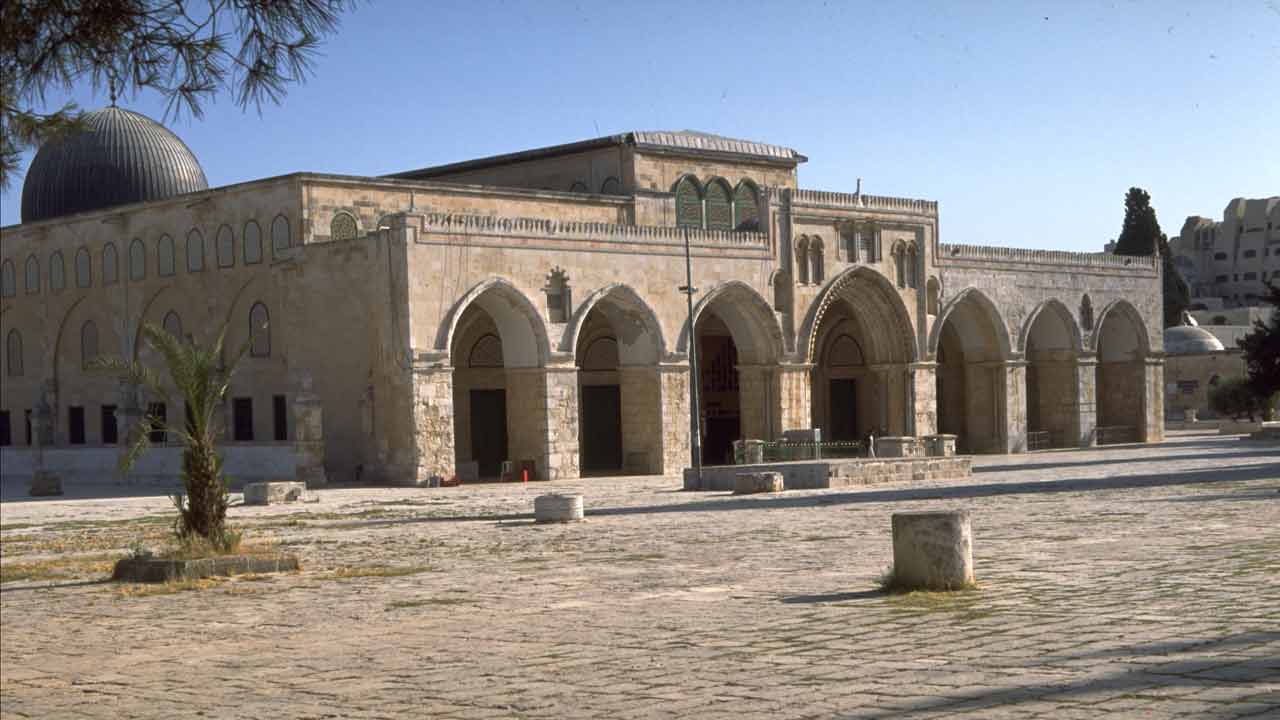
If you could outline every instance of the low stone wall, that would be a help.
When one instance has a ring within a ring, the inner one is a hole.
[[[65,490],[80,485],[109,484],[150,485],[180,487],[179,475],[182,449],[177,445],[155,446],[139,458],[132,472],[127,476],[120,476],[116,469],[120,451],[118,447],[47,448],[43,451],[44,471],[59,476]],[[264,444],[227,444],[218,449],[223,453],[224,471],[232,488],[237,489],[250,482],[272,480],[294,480],[298,459],[293,443]],[[29,483],[33,474],[31,449],[7,447],[0,450],[0,473],[6,486],[12,483]]]
[[[940,457],[854,459],[841,459],[768,463],[745,465],[703,467],[700,484],[692,469],[684,470],[684,489],[694,491],[733,491],[738,474],[775,472],[783,475],[786,490],[836,488],[896,482],[905,482],[966,477],[971,474],[971,458],[966,456]]]

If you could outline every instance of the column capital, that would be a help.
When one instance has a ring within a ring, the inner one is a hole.
[[[935,371],[939,367],[939,363],[935,361],[922,361],[918,362],[909,363],[908,368],[914,371]]]

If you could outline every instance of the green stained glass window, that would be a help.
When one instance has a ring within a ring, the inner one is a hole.
[[[715,180],[707,185],[705,200],[707,229],[727,231],[733,229],[732,207],[729,187],[723,181]]]
[[[755,186],[746,180],[739,183],[734,195],[734,228],[740,230],[759,230],[759,219],[758,196]]]
[[[702,228],[702,203],[697,181],[690,177],[685,177],[679,181],[676,187],[676,218],[678,227]]]

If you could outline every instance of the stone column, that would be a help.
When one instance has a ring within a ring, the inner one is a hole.
[[[1023,360],[1010,360],[1002,363],[996,368],[998,412],[997,417],[1003,419],[999,452],[1010,453],[1022,453],[1027,451],[1026,374],[1027,362]]]
[[[518,464],[521,460],[532,459],[536,462],[538,478],[552,480],[579,478],[578,385],[577,368],[570,365],[545,368],[512,368],[507,370],[507,422],[511,460]]]
[[[297,373],[294,383],[296,388],[292,404],[292,418],[296,463],[295,480],[306,483],[307,488],[315,489],[327,485],[327,477],[324,465],[323,411],[319,396],[312,389],[312,379],[310,373],[304,371]]]
[[[737,368],[739,383],[740,434],[743,439],[769,439],[770,432],[770,416],[776,417],[776,391],[773,368],[765,365],[753,365],[739,364]]]
[[[930,362],[911,363],[908,367],[910,375],[910,384],[911,417],[913,424],[911,434],[918,438],[936,434],[938,425],[936,388],[937,378],[937,363]]]
[[[1140,439],[1144,442],[1161,442],[1164,438],[1164,359],[1147,357],[1144,362],[1143,422]]]
[[[1096,445],[1097,408],[1096,401],[1096,386],[1098,362],[1096,355],[1079,355],[1075,360],[1074,373],[1076,382],[1075,395],[1075,412],[1076,420],[1074,430],[1078,447],[1092,447]]]
[[[455,444],[453,418],[453,368],[446,365],[416,366],[411,370],[412,388],[412,436],[410,440],[413,467],[409,471],[407,479],[409,483],[421,486],[427,484],[431,476],[436,475],[447,478],[455,473]],[[403,475],[395,473],[391,480],[402,480]]]
[[[768,435],[760,439],[770,440],[775,439],[787,430],[804,429],[814,427],[812,407],[812,374],[814,365],[807,363],[788,363],[780,365],[777,369],[780,408],[777,416],[778,420],[770,429]]]
[[[691,430],[689,384],[689,369],[687,364],[663,364],[656,368],[660,394],[659,399],[661,417],[661,466],[654,470],[665,475],[678,474],[682,469],[691,465]]]
[[[890,380],[891,372],[894,366],[883,364],[874,364],[867,366],[874,380],[872,388],[874,395],[874,405],[876,409],[874,420],[874,430],[877,436],[894,434],[890,421],[891,404],[890,399]]]

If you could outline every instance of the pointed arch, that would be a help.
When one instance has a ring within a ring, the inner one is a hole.
[[[168,234],[162,235],[157,244],[157,274],[162,277],[171,276],[176,274],[175,245],[173,240]]]
[[[918,357],[914,328],[909,313],[899,293],[883,275],[865,266],[847,268],[831,279],[817,295],[807,311],[799,335],[804,362],[816,362],[817,329],[832,304],[841,299],[848,300],[850,305],[871,316],[879,317],[882,321],[870,330],[868,339],[872,347],[862,349],[877,358],[874,362],[912,362]]]
[[[336,212],[330,224],[330,241],[347,241],[356,239],[359,234],[359,227],[358,218],[351,213],[344,210]]]
[[[733,212],[733,194],[729,183],[721,177],[712,177],[706,183],[703,194],[704,198],[705,228],[709,230],[730,231],[734,229]]]
[[[447,354],[452,361],[459,349],[454,347],[459,323],[466,310],[474,304],[489,315],[497,326],[503,343],[504,359],[508,367],[543,367],[550,360],[550,349],[545,324],[535,305],[514,284],[503,278],[491,278],[476,285],[454,304],[439,328],[436,340],[436,350]]]
[[[1118,299],[1106,305],[1097,316],[1094,329],[1090,335],[1090,349],[1096,352],[1100,350],[1100,344],[1108,319],[1114,316],[1118,319],[1122,319],[1130,323],[1136,335],[1137,349],[1143,357],[1151,354],[1151,344],[1146,324],[1140,312],[1129,302],[1123,299]]]
[[[1043,313],[1047,313],[1056,318],[1067,332],[1070,344],[1068,349],[1078,352],[1084,350],[1081,330],[1075,319],[1065,304],[1056,299],[1048,299],[1038,304],[1027,317],[1018,333],[1017,343],[1015,351],[1020,354],[1025,354],[1032,331],[1035,327],[1037,321]]]
[[[628,365],[653,365],[667,357],[667,349],[660,323],[655,312],[629,284],[613,283],[594,292],[581,303],[568,323],[558,349],[565,353],[576,353],[583,327],[592,310],[598,306],[606,315],[617,335],[620,363]]]
[[[701,229],[704,223],[703,208],[703,191],[701,185],[695,176],[687,174],[680,177],[674,184],[672,188],[675,198],[676,226],[683,227]]]
[[[776,316],[766,300],[752,287],[741,281],[734,280],[719,284],[706,293],[694,308],[694,323],[695,327],[705,310],[713,309],[729,329],[737,346],[739,355],[743,363],[762,364],[777,362],[783,357],[785,350],[782,332]],[[687,319],[681,330],[676,350],[687,354],[690,342],[690,327]]]
[[[218,268],[230,268],[235,266],[235,242],[234,233],[229,225],[223,224],[219,229],[215,238],[215,254]]]
[[[747,177],[739,181],[734,191],[734,229],[741,231],[755,231],[759,230],[760,211],[759,204],[760,193],[757,185]]]
[[[103,247],[101,264],[102,268],[102,282],[103,286],[115,284],[119,281],[118,254],[114,243],[109,242]]]
[[[810,283],[809,262],[809,239],[807,235],[802,235],[795,241],[794,252],[794,260],[796,271],[797,282],[801,285],[806,285]]]
[[[261,263],[263,254],[263,248],[261,228],[255,220],[250,219],[245,223],[242,235],[242,256],[246,265]]]
[[[34,294],[40,292],[40,272],[39,261],[34,254],[27,257],[24,270],[25,278],[25,290],[26,294]]]
[[[50,292],[58,292],[64,289],[66,284],[65,271],[65,263],[61,251],[56,251],[50,256],[49,269],[50,278],[49,283]]]
[[[962,290],[947,303],[932,326],[928,342],[928,356],[936,356],[942,329],[958,308],[964,308],[967,303],[976,308],[990,330],[997,344],[996,348],[1000,358],[1009,358],[1013,351],[1007,325],[998,309],[986,294],[975,288],[969,287]]]
[[[75,258],[75,279],[77,288],[86,289],[92,285],[92,265],[91,256],[88,249],[82,246],[77,251]]]

